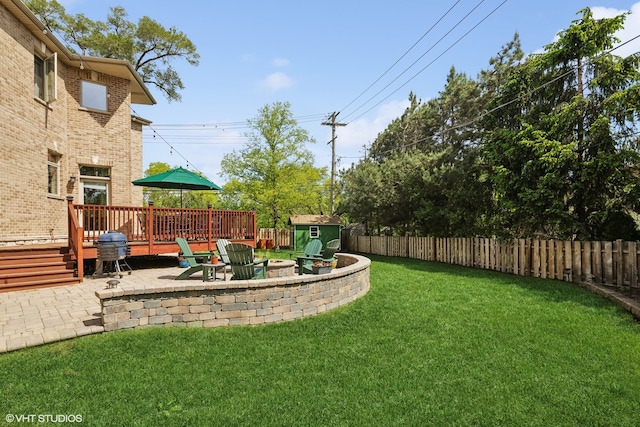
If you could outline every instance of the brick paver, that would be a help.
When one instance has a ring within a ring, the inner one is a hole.
[[[48,288],[0,293],[0,353],[11,351],[105,331],[100,316],[100,302],[94,293],[98,290],[106,288],[108,277],[86,277],[82,283]],[[172,281],[182,270],[175,268],[141,269],[117,279],[123,284],[149,284]],[[196,274],[191,280],[201,282],[201,277]]]

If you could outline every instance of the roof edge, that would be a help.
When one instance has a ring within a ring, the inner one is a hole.
[[[83,56],[72,52],[54,35],[47,28],[21,0],[0,0],[0,4],[8,8],[9,12],[15,15],[21,23],[34,33],[35,37],[43,42],[52,50],[61,54],[60,59],[65,63],[77,67],[84,63],[92,64],[106,64],[126,67],[131,78],[143,92],[149,102],[136,102],[136,103],[152,105],[157,103],[157,102],[140,76],[129,61],[125,60],[109,58],[100,58],[88,56]],[[20,12],[22,16],[16,15],[16,12]],[[133,89],[132,91],[132,104],[133,102]],[[40,31],[41,35],[36,32],[34,31]]]

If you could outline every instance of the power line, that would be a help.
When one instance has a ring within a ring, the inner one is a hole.
[[[429,63],[423,68],[415,74],[408,80],[384,98],[364,112],[355,118],[350,121],[354,121],[363,116],[386,100],[418,76],[450,50],[454,47],[494,13],[509,0],[505,0],[495,8],[481,20],[446,49],[439,55]],[[373,97],[378,95],[381,91],[380,92]],[[374,98],[372,97],[370,100]]]
[[[330,142],[332,146],[332,159],[331,176],[330,199],[331,204],[330,209],[331,215],[333,215],[335,211],[335,194],[334,190],[335,186],[335,175],[336,161],[335,146],[335,142],[337,138],[336,131],[336,127],[341,126],[346,126],[346,123],[339,123],[335,121],[339,112],[333,112],[329,117],[330,121],[326,120],[320,124],[324,125],[331,126],[332,130],[332,138]]]
[[[187,168],[189,168],[189,164],[196,172],[203,173],[191,162],[170,143],[167,141],[158,133],[156,131],[150,124],[146,126],[154,132],[154,139],[157,136],[170,147],[170,153],[176,152],[176,154],[186,161]],[[137,116],[139,116],[135,109],[131,105],[127,103],[132,112]]]
[[[470,16],[485,0],[482,0],[461,19],[452,27],[439,39],[433,44],[419,57],[390,82],[358,107],[344,117],[347,118],[351,116],[370,102],[395,82],[414,66],[428,53],[433,49],[441,42]],[[402,87],[402,86],[382,100],[383,101],[396,92]],[[434,60],[426,67],[421,70],[418,75],[434,62]],[[365,112],[365,113],[381,103],[379,103]],[[415,76],[405,83],[407,83],[417,76]],[[442,54],[436,58],[437,61],[442,55]],[[356,119],[362,116],[361,114]]]
[[[516,95],[513,99],[484,112],[476,117],[466,122],[445,129],[439,133],[441,136],[443,132],[447,132],[469,126],[487,115],[499,110],[516,102],[523,93]],[[524,93],[525,96],[530,96],[534,93],[544,88],[574,72],[579,67],[576,65],[567,71],[544,83],[539,86]],[[606,55],[610,54],[614,51],[640,38],[640,33],[634,37],[592,58],[588,58],[586,62],[583,66],[588,66],[596,60]],[[422,142],[427,141],[433,137],[431,136],[420,139],[402,146],[402,149],[416,145]],[[382,155],[391,153],[391,152],[399,150],[397,148],[393,148],[380,153]],[[640,54],[639,50],[632,55]],[[438,132],[434,135],[437,136]]]
[[[350,106],[379,81],[409,53],[415,46],[437,26],[454,8],[461,0],[457,0],[445,13],[406,51],[379,77],[372,83],[362,92],[345,106],[340,110],[342,111],[346,110]]]

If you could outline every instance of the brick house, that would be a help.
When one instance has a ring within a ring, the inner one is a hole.
[[[128,61],[80,56],[69,51],[27,8],[20,0],[0,0],[0,191],[0,247],[5,246],[67,240],[67,196],[73,196],[74,203],[122,206],[142,206],[142,188],[132,186],[131,181],[142,177],[142,128],[151,122],[131,114],[131,104],[154,105],[156,101]]]

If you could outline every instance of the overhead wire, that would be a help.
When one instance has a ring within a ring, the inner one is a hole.
[[[450,13],[461,0],[458,0],[415,42],[411,47],[407,50],[385,71],[372,83],[356,97],[339,111],[344,111],[356,101],[370,89],[388,73],[392,69],[416,46],[418,45],[420,41],[421,41]]]
[[[460,37],[446,49],[419,71],[397,88],[370,108],[350,121],[355,121],[369,112],[381,104],[398,91],[405,86],[428,68],[432,65],[445,54],[454,47],[479,26],[508,1],[509,0],[504,0],[499,5],[490,12],[475,25]],[[368,103],[385,89],[391,85],[397,78],[366,102]]]
[[[350,113],[342,117],[343,121],[361,109],[384,91],[418,63],[418,62],[432,50],[450,34],[470,16],[485,0],[482,0],[473,7],[473,8],[452,27],[434,43],[420,56],[385,86]],[[363,114],[352,120],[353,121],[365,114],[372,109],[372,107]],[[401,88],[396,89],[390,96]],[[379,104],[378,102],[373,108]],[[443,55],[440,55],[437,59]]]
[[[487,115],[492,113],[512,104],[518,100],[517,96],[513,99],[503,103],[491,109],[484,112],[471,120],[450,127],[438,133],[447,132],[469,126]],[[530,96],[534,93],[573,73],[578,67],[578,65],[576,65],[565,72],[544,83],[537,87],[531,89],[524,94],[526,96]],[[588,58],[585,64],[581,65],[584,67],[588,65],[603,56],[607,55],[620,48],[640,38],[640,33],[634,37],[592,58]],[[405,149],[431,139],[431,136],[422,138],[407,144],[403,144],[401,149]],[[400,148],[393,148],[382,152],[379,154],[388,154],[399,149]],[[639,50],[632,55],[640,54]]]

